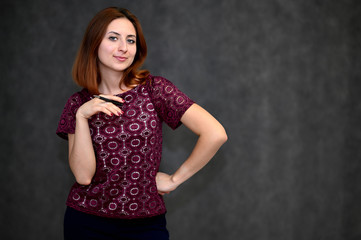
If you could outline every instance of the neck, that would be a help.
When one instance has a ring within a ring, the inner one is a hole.
[[[104,94],[115,95],[120,93],[123,92],[121,88],[120,90],[120,82],[122,78],[123,74],[123,72],[113,72],[115,71],[109,72],[105,71],[101,71],[101,81],[98,87],[100,93]]]

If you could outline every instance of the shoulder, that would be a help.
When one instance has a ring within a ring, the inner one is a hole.
[[[82,90],[74,93],[68,98],[68,104],[82,105],[80,104],[82,104],[90,98],[90,95],[87,89],[83,88]]]
[[[154,75],[149,74],[144,82],[144,84],[159,84],[163,82],[169,82],[171,81],[166,78],[162,76]]]
[[[152,88],[152,89],[156,89],[168,87],[173,87],[174,85],[171,81],[166,78],[162,76],[157,76],[149,75],[146,81],[146,85]]]

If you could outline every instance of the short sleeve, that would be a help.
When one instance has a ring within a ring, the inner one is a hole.
[[[68,136],[69,132],[71,134],[75,133],[75,131],[76,113],[78,109],[83,103],[82,99],[79,93],[79,92],[74,94],[70,97],[66,103],[60,118],[56,132],[57,135],[62,138],[68,140]]]
[[[169,126],[173,129],[175,129],[181,125],[181,118],[183,115],[194,102],[185,94],[176,87],[173,83],[166,79],[162,77],[152,77],[151,82],[151,98],[159,117]]]

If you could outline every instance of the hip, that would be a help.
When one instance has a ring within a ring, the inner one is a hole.
[[[169,240],[169,234],[166,225],[166,221],[165,214],[158,215],[158,216],[134,219],[123,219],[103,217],[81,212],[70,207],[67,207],[64,219],[64,239],[68,240],[81,238],[90,239],[146,239]]]

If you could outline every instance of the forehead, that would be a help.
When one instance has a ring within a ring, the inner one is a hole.
[[[116,32],[120,34],[131,35],[136,35],[136,31],[132,23],[126,18],[120,18],[113,20],[108,26],[106,32],[106,34],[112,31]]]

